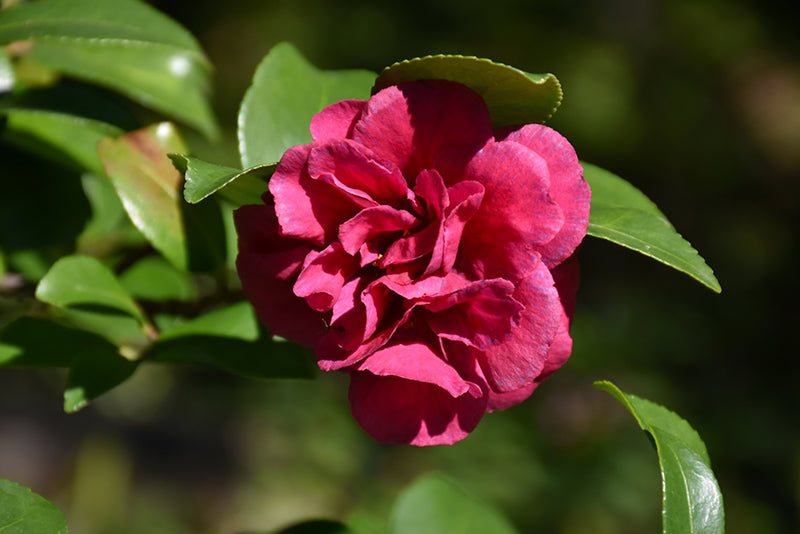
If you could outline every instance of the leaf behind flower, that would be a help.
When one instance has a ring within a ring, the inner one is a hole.
[[[373,94],[384,88],[404,82],[425,79],[442,79],[457,82],[467,86],[479,94],[487,104],[494,128],[498,127],[532,123],[543,123],[550,119],[559,106],[563,95],[558,79],[553,74],[530,74],[510,66],[479,58],[454,55],[438,55],[417,58],[396,63],[388,67],[379,75],[372,90]]]

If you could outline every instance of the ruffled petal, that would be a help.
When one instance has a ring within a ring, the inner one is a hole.
[[[303,267],[293,287],[294,294],[305,299],[310,307],[321,312],[330,311],[338,298],[344,282],[354,274],[358,267],[358,262],[342,248],[341,243],[333,243],[320,252],[314,251],[310,252],[304,260]]]
[[[307,160],[313,145],[301,145],[290,149],[285,153],[270,180],[269,189],[275,200],[275,210],[280,226],[282,235],[299,239],[305,239],[320,247],[324,247],[336,238],[340,224],[351,218],[359,211],[360,207],[350,196],[331,185],[319,180],[314,180],[308,175]]]
[[[478,181],[485,189],[480,207],[464,227],[456,267],[474,278],[502,278],[515,281],[533,269],[538,260],[537,250],[555,236],[563,224],[563,217],[560,207],[548,196],[549,182],[547,166],[543,159],[528,148],[512,142],[490,143],[468,162],[464,170],[464,179]]]
[[[360,116],[362,111],[366,105],[366,101],[362,100],[343,100],[330,105],[324,108],[312,118],[310,125],[310,132],[314,141],[333,138],[342,138],[351,137],[354,124]]]
[[[538,267],[517,283],[513,297],[526,308],[521,312],[518,326],[512,327],[507,337],[502,343],[486,348],[478,357],[487,380],[494,391],[503,392],[517,390],[534,381],[542,372],[552,344],[560,327],[563,310],[550,273],[543,263],[539,263]]]
[[[583,170],[574,149],[566,139],[553,129],[539,124],[532,124],[523,126],[510,132],[497,132],[506,140],[524,145],[541,156],[547,163],[550,179],[550,195],[561,208],[564,216],[563,226],[552,240],[538,249],[546,265],[551,268],[559,264],[572,254],[585,235],[588,224],[591,192],[588,184],[583,178]]]
[[[375,151],[381,157],[394,162],[408,179],[415,178],[421,170],[433,168],[436,156],[443,148],[455,145],[465,145],[476,150],[492,137],[491,122],[485,103],[479,95],[463,85],[443,80],[422,80],[392,86],[380,91],[369,100],[353,131],[353,139]]]
[[[413,214],[404,210],[398,210],[389,206],[376,206],[362,210],[355,216],[341,225],[339,231],[339,239],[345,251],[352,255],[360,251],[363,245],[377,241],[376,245],[368,247],[370,254],[366,259],[375,257],[379,252],[381,242],[395,233],[408,230],[420,222]],[[362,261],[362,266],[374,260],[370,259],[367,263]]]

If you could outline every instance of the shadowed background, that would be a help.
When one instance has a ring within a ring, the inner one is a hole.
[[[450,0],[392,2],[299,0],[217,2],[164,0],[153,3],[194,32],[215,66],[215,105],[225,133],[221,144],[210,146],[196,140],[198,157],[235,165],[237,108],[259,60],[278,41],[291,40],[312,63],[324,69],[367,68],[377,71],[394,61],[440,52],[486,57],[532,72],[552,72],[560,79],[566,97],[550,124],[571,140],[581,158],[614,171],[645,192],[714,268],[724,290],[717,296],[682,274],[608,243],[589,238],[581,250],[583,280],[572,331],[575,343],[572,359],[528,401],[504,413],[487,415],[472,436],[456,446],[425,449],[373,444],[349,417],[345,377],[327,374],[314,381],[254,382],[205,369],[145,367],[128,383],[74,416],[60,411],[61,375],[7,370],[0,373],[0,475],[25,484],[54,501],[67,514],[73,532],[229,532],[272,529],[303,518],[358,516],[360,522],[381,524],[399,490],[420,473],[437,470],[502,510],[522,532],[595,533],[656,532],[660,524],[660,484],[656,455],[623,407],[590,385],[594,379],[611,379],[625,390],[667,406],[685,417],[705,440],[725,498],[728,533],[800,532],[800,424],[797,291],[800,170],[800,42],[796,29],[798,10],[793,2],[611,0],[457,2]]]

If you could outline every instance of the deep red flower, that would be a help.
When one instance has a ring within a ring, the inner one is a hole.
[[[388,87],[366,101],[342,101],[323,109],[311,122],[312,143],[288,149],[271,179],[263,205],[243,206],[234,215],[239,238],[238,270],[247,296],[262,322],[275,334],[314,348],[322,370],[340,370],[351,374],[350,397],[354,417],[369,434],[379,441],[425,445],[455,443],[472,431],[486,411],[508,407],[527,398],[538,384],[567,360],[572,344],[568,329],[579,274],[573,255],[587,230],[590,193],[574,150],[563,137],[550,128],[536,124],[493,131],[485,102],[475,92],[458,83],[429,79]]]

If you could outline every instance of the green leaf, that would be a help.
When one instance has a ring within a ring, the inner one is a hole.
[[[274,171],[277,164],[260,165],[244,171],[225,166],[209,163],[199,159],[179,154],[170,154],[171,159],[176,167],[185,174],[184,199],[190,203],[198,203],[213,194],[218,192],[220,196],[237,206],[260,203],[262,194],[267,190],[267,181]]]
[[[157,301],[170,300],[189,301],[197,297],[197,290],[191,276],[184,271],[179,270],[159,256],[147,256],[137,262],[121,274],[119,278],[121,283],[130,295],[138,299]]]
[[[62,258],[55,263],[36,288],[36,297],[42,301],[63,308],[79,306],[100,306],[118,310],[144,322],[145,318],[141,310],[113,273],[98,260],[87,256],[74,255]]]
[[[247,302],[241,302],[222,309],[213,311],[194,319],[165,330],[144,357],[150,361],[189,364],[200,364],[211,365],[232,373],[254,378],[311,378],[314,372],[311,360],[306,350],[292,343],[275,341],[259,326],[251,307]]]
[[[76,356],[70,368],[64,395],[64,410],[68,413],[74,413],[87,406],[89,402],[117,386],[130,377],[138,366],[137,362],[128,360],[121,356],[115,351],[83,351],[80,355]]]
[[[40,0],[0,11],[0,43],[31,39],[33,44],[24,55],[39,64],[77,78],[114,89],[149,107],[186,122],[212,137],[217,135],[217,126],[207,99],[210,86],[210,65],[191,34],[175,22],[143,2],[126,0],[112,2]]]
[[[133,225],[127,215],[117,194],[108,178],[104,175],[92,173],[82,173],[81,182],[86,197],[91,207],[92,215],[77,240],[77,249],[79,253],[100,257],[104,257],[125,247],[134,247],[146,245],[144,237]]]
[[[64,515],[52,504],[29,489],[6,479],[0,479],[0,531],[4,534],[67,534],[68,528]]]
[[[584,177],[592,188],[591,211],[587,234],[596,237],[604,239],[641,253],[689,275],[717,293],[721,292],[721,287],[712,270],[686,240],[676,231],[663,214],[647,197],[625,180],[603,169],[584,162]]]
[[[9,92],[14,89],[16,82],[16,77],[13,66],[8,56],[2,48],[0,48],[0,94]]]
[[[282,529],[273,534],[352,534],[352,531],[346,526],[336,521],[319,519],[301,522]]]
[[[460,83],[469,87],[482,96],[488,107],[494,127],[545,122],[551,118],[562,101],[562,92],[560,84],[553,74],[530,74],[512,67],[481,58],[450,55],[437,55],[403,61],[387,67],[378,77],[372,90],[373,94],[384,88],[404,82],[425,79],[444,79]]]
[[[279,43],[270,51],[257,68],[252,84],[246,93],[239,112],[239,143],[242,165],[245,169],[279,161],[284,152],[290,147],[311,142],[311,136],[308,127],[313,116],[329,104],[346,99],[366,99],[375,77],[374,73],[362,70],[322,71],[313,66],[289,43]]]
[[[49,319],[23,317],[8,325],[0,334],[0,366],[23,367],[71,367],[74,358],[86,351],[117,353],[116,347],[97,335],[58,324]]]
[[[724,530],[724,512],[721,492],[710,466],[710,462],[705,445],[695,430],[684,420],[674,413],[659,405],[623,392],[609,381],[598,381],[595,385],[613,395],[629,410],[643,430],[652,436],[658,454],[662,477],[663,499],[663,534],[722,534]]]
[[[170,152],[184,152],[184,145],[171,123],[161,123],[125,135],[117,139],[105,139],[99,142],[97,149],[103,166],[134,225],[142,232],[151,244],[178,268],[186,269],[188,265],[188,256],[186,244],[186,232],[180,205],[181,175],[173,166],[166,154]]]
[[[419,479],[403,491],[395,503],[390,522],[390,533],[395,534],[446,534],[450,533],[467,534],[476,534],[491,533],[496,534],[517,533],[516,529],[498,512],[452,483],[436,476],[427,475]]]
[[[18,145],[28,148],[32,151],[51,158],[58,162],[64,162],[82,170],[89,170],[102,173],[102,167],[97,155],[96,146],[99,140],[110,137],[116,137],[124,133],[118,127],[102,122],[62,113],[48,111],[21,109],[12,109],[5,112],[7,120],[4,138]]]

